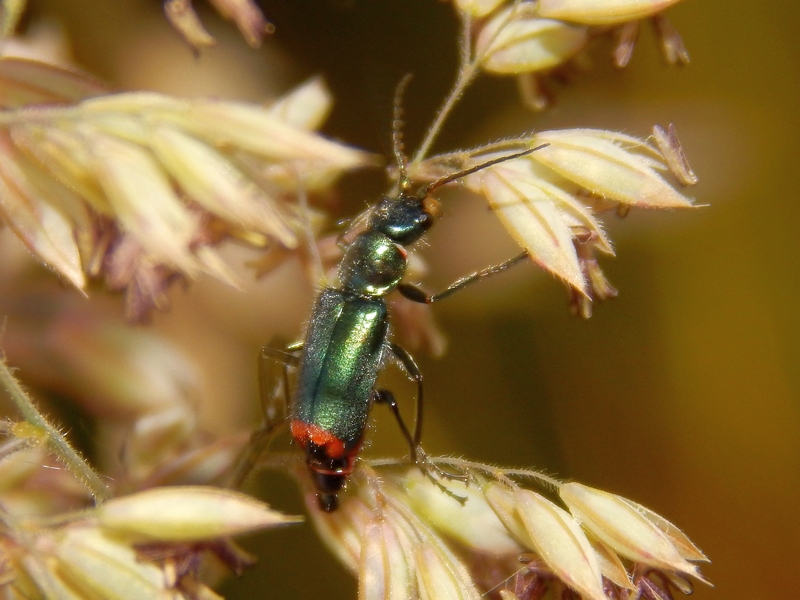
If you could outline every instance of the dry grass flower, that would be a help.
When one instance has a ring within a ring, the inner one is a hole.
[[[21,519],[3,510],[0,516],[5,529],[0,541],[5,588],[9,598],[52,598],[120,600],[151,598],[191,599],[217,596],[200,581],[200,558],[205,554],[213,554],[237,571],[251,561],[229,541],[230,536],[296,522],[297,518],[287,517],[245,495],[216,488],[190,487],[172,487],[151,490],[117,498],[96,509],[73,515],[63,515],[56,523],[33,518]]]
[[[152,308],[166,308],[166,288],[177,279],[206,273],[234,284],[237,280],[212,247],[227,237],[267,246],[297,247],[302,225],[300,207],[284,199],[301,187],[308,193],[328,186],[339,173],[372,163],[371,156],[308,131],[327,111],[330,100],[320,80],[313,80],[271,108],[216,100],[183,100],[153,93],[98,94],[97,84],[78,75],[31,60],[0,58],[0,71],[7,84],[5,111],[0,118],[0,210],[9,225],[35,255],[78,288],[84,289],[86,277],[103,277],[112,289],[126,291],[129,318],[143,320]]]
[[[411,176],[426,178],[447,170],[468,168],[523,148],[538,148],[525,157],[502,162],[466,177],[463,185],[484,197],[510,234],[539,266],[565,282],[572,291],[572,305],[575,313],[588,318],[591,314],[593,301],[616,296],[616,290],[607,282],[595,258],[596,252],[613,255],[613,249],[597,215],[602,212],[630,207],[671,209],[692,207],[692,201],[662,177],[661,173],[670,172],[681,185],[692,185],[697,181],[686,161],[674,128],[670,125],[670,137],[657,125],[654,130],[655,143],[610,131],[579,129],[540,132],[530,137],[501,142],[474,150],[434,156],[412,167]]]
[[[679,0],[614,0],[599,2],[588,0],[540,0],[538,4],[541,15],[545,17],[595,25],[613,25],[654,16],[677,2]]]
[[[564,483],[532,471],[503,469],[457,459],[438,459],[437,464],[469,477],[468,483],[440,480],[436,485],[416,468],[402,469],[385,460],[362,466],[338,512],[331,514],[320,512],[312,493],[306,505],[322,537],[347,567],[359,576],[359,598],[511,598],[531,600],[574,592],[586,600],[672,598],[672,591],[691,592],[690,577],[706,583],[695,563],[708,560],[679,529],[655,513],[622,497],[574,483]],[[555,491],[567,509],[561,507],[541,493],[523,488],[513,480],[521,478],[536,481],[548,491]],[[452,495],[443,494],[438,484],[444,484]]]
[[[550,74],[560,76],[569,71],[574,59],[597,37],[607,35],[615,36],[618,42],[612,56],[617,67],[625,67],[631,58],[642,20],[649,19],[661,46],[664,59],[668,64],[688,64],[689,55],[677,30],[667,21],[662,12],[678,0],[616,0],[605,2],[581,0],[543,0],[539,2],[509,1],[456,2],[464,20],[474,27],[475,31],[465,39],[462,61],[462,73],[469,73],[476,68],[497,74],[516,75],[525,104],[536,111],[546,108],[553,99],[547,81]]]
[[[273,32],[275,27],[268,22],[258,6],[253,0],[209,0],[220,15],[234,22],[240,31],[246,42],[253,48],[259,47],[265,34]],[[166,17],[170,23],[196,53],[215,45],[216,41],[205,29],[192,4],[192,0],[164,0],[164,9]]]
[[[518,9],[512,7],[498,13],[482,28],[475,45],[475,53],[486,56],[482,62],[482,68],[489,72],[501,74],[515,74],[549,69],[567,61],[577,54],[588,42],[588,27],[576,26],[557,20],[541,18],[534,5],[524,5]]]

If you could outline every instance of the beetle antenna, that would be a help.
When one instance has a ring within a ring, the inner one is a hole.
[[[500,163],[528,155],[549,145],[550,144],[541,144],[541,145],[518,152],[490,160],[460,171],[445,176],[435,181],[424,188],[419,192],[419,197],[423,198],[438,188],[451,182]]]
[[[403,114],[402,101],[405,90],[412,77],[410,73],[404,76],[398,84],[395,90],[393,105],[392,136],[392,145],[395,158],[399,171],[399,185],[401,193],[407,191],[410,185],[407,173],[407,158],[404,153],[403,136]]]

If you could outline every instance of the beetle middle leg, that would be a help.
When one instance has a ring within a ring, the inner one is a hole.
[[[232,479],[231,488],[239,489],[256,466],[261,457],[265,453],[277,431],[286,423],[290,401],[290,371],[300,363],[298,354],[302,347],[302,343],[289,345],[285,351],[265,345],[260,351],[257,364],[259,397],[262,415],[262,422],[260,427],[252,433],[249,444],[243,453]]]
[[[289,370],[297,367],[299,360],[298,352],[302,349],[302,344],[296,344],[281,350],[267,346],[262,347],[260,351],[257,365],[258,377],[258,389],[263,422],[263,429],[269,434],[284,424],[287,418],[287,413],[290,402],[290,395]]]

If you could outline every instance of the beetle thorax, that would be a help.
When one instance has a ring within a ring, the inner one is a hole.
[[[384,234],[376,231],[368,230],[358,235],[348,248],[340,264],[339,271],[339,279],[345,290],[364,296],[377,297],[384,296],[396,287],[406,270],[406,251]]]

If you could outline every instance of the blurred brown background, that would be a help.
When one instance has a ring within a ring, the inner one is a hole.
[[[693,63],[681,69],[662,66],[650,29],[645,29],[628,70],[611,68],[608,45],[600,41],[591,52],[594,68],[568,85],[556,85],[556,106],[539,116],[520,109],[512,80],[484,77],[467,94],[438,143],[443,151],[526,131],[566,127],[608,128],[646,137],[653,124],[675,123],[701,184],[689,192],[706,208],[672,213],[634,211],[625,220],[607,219],[619,257],[602,262],[621,297],[599,306],[588,323],[569,317],[561,285],[527,264],[434,307],[451,349],[442,359],[418,355],[427,382],[427,451],[510,465],[526,465],[629,497],[657,511],[681,527],[714,562],[703,569],[716,588],[697,585],[695,598],[800,598],[795,562],[800,552],[800,309],[797,235],[800,199],[790,180],[800,158],[800,64],[797,37],[800,3],[686,0],[666,13],[683,35]],[[413,148],[453,80],[456,57],[456,22],[449,4],[432,0],[263,0],[260,4],[277,30],[260,51],[249,50],[233,28],[196,0],[205,23],[221,43],[196,60],[162,19],[159,3],[129,0],[31,0],[29,23],[61,21],[77,62],[122,90],[150,89],[187,96],[208,95],[259,101],[274,97],[313,74],[324,75],[337,100],[326,134],[388,156],[391,97],[396,82],[408,71],[416,76],[406,96],[407,146]],[[205,422],[246,428],[256,414],[255,349],[277,333],[296,338],[314,293],[291,263],[242,294],[207,282],[173,292],[173,312],[155,318],[155,327],[184,345],[204,367]],[[259,565],[223,590],[232,598],[248,598],[255,590],[272,589],[271,598],[355,598],[355,585],[304,526],[266,534],[251,541],[261,557]],[[445,204],[446,216],[421,251],[432,266],[426,285],[434,290],[463,274],[513,254],[513,247],[479,203],[459,200]],[[343,181],[337,218],[355,214],[383,190],[379,172]],[[403,453],[402,441],[388,415],[378,414],[371,433],[373,454]],[[264,495],[285,509],[298,511],[297,498],[283,496],[265,483]],[[387,375],[402,398],[410,389],[397,374]]]

